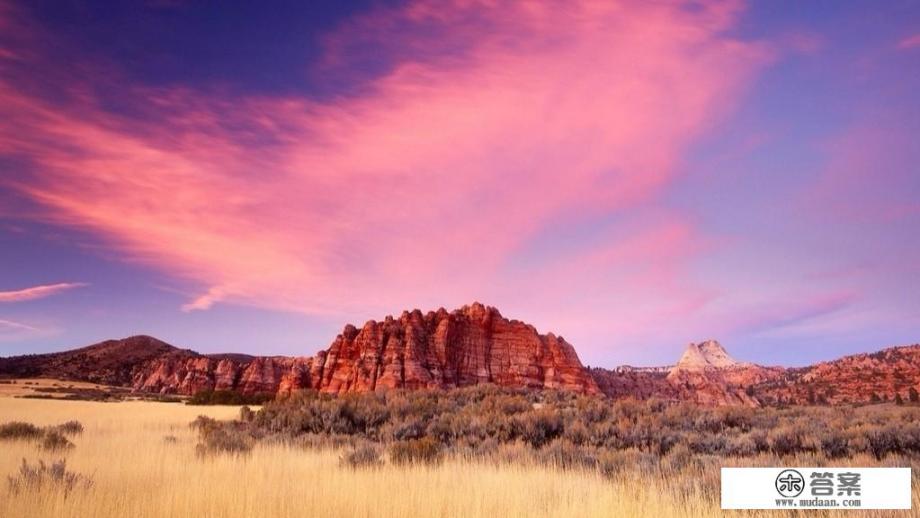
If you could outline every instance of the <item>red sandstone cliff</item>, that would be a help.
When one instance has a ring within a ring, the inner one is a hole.
[[[370,391],[385,388],[448,388],[484,383],[493,383],[501,386],[557,389],[599,394],[598,385],[581,364],[573,347],[563,339],[552,334],[540,335],[532,326],[502,317],[498,310],[477,303],[449,313],[442,309],[422,315],[420,311],[405,312],[397,319],[389,317],[382,322],[369,321],[360,330],[348,325],[324,354],[318,354],[314,361],[312,376],[318,374],[318,378],[309,379],[309,385],[324,392]]]
[[[6,374],[84,379],[116,385],[127,385],[138,391],[162,393],[191,394],[206,390],[236,390],[246,393],[289,393],[294,390],[315,389],[329,393],[359,392],[399,388],[449,388],[484,383],[510,387],[558,389],[594,394],[600,392],[595,381],[581,364],[573,347],[563,339],[552,334],[541,335],[530,325],[504,318],[496,309],[476,303],[451,312],[442,309],[424,314],[419,311],[405,312],[398,318],[388,317],[381,322],[369,321],[360,330],[349,324],[326,351],[321,351],[314,357],[249,357],[241,355],[204,355],[176,348],[150,337],[135,337],[107,342],[68,352],[36,356],[0,359],[0,373]]]
[[[349,324],[327,349],[311,357],[256,357],[235,354],[205,355],[175,347],[148,336],[131,337],[58,353],[0,358],[0,377],[49,377],[131,387],[136,391],[188,395],[207,390],[231,390],[246,393],[286,394],[300,389],[316,389],[330,394],[391,389],[448,388],[484,383],[510,387],[556,389],[611,396],[690,401],[708,405],[838,404],[909,398],[920,389],[920,345],[892,348],[870,354],[860,354],[801,368],[766,367],[734,360],[715,340],[689,346],[676,366],[655,368],[584,369],[570,343],[552,334],[540,335],[532,326],[502,317],[495,308],[475,304],[450,312],[404,312],[399,318],[387,317],[381,322],[369,321],[360,330]]]

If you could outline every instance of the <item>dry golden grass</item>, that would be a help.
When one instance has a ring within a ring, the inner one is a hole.
[[[55,379],[41,378],[22,378],[13,380],[3,380],[6,381],[12,381],[16,383],[0,383],[0,397],[15,397],[19,396],[41,394],[48,397],[63,397],[66,393],[43,393],[37,389],[82,389],[105,390],[109,389],[110,387],[93,383],[74,381],[63,381]]]
[[[613,481],[593,473],[565,471],[540,466],[496,465],[453,459],[436,466],[384,466],[378,469],[356,470],[340,466],[336,452],[311,451],[278,445],[260,445],[247,457],[224,456],[200,459],[195,456],[196,435],[187,425],[200,413],[223,420],[237,416],[236,407],[193,407],[176,404],[145,402],[108,403],[0,398],[0,421],[22,420],[45,426],[76,418],[85,425],[85,433],[74,438],[77,447],[67,453],[68,469],[92,476],[96,484],[90,489],[73,491],[66,499],[63,494],[26,492],[14,495],[0,487],[0,517],[91,517],[100,518],[184,516],[225,518],[248,517],[527,517],[673,517],[690,518],[720,515],[718,496],[675,490],[675,483],[634,473]],[[14,473],[22,458],[51,460],[53,456],[40,452],[32,442],[0,443],[0,475]],[[166,435],[176,436],[176,442],[164,441]],[[920,502],[915,488],[914,503]]]

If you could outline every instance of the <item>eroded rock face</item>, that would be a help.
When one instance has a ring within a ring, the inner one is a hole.
[[[207,390],[235,390],[246,394],[269,393],[289,393],[293,391],[311,387],[309,373],[311,358],[269,357],[257,357],[246,360],[212,358],[194,353],[166,355],[146,363],[136,370],[131,378],[130,386],[136,391],[190,395]]]
[[[728,405],[761,406],[761,401],[755,396],[754,387],[782,375],[783,369],[764,367],[750,363],[735,361],[716,340],[708,340],[700,343],[691,343],[678,362],[667,375],[667,381],[677,390],[680,399],[692,401],[700,404],[721,406]]]
[[[235,390],[246,394],[265,393],[287,394],[296,390],[315,389],[328,393],[364,392],[391,389],[448,388],[487,383],[510,387],[558,389],[594,394],[599,392],[597,384],[580,362],[572,346],[554,334],[540,335],[532,326],[505,318],[494,308],[476,303],[451,312],[442,309],[424,314],[418,310],[403,313],[399,318],[388,317],[381,322],[369,321],[360,329],[348,324],[326,351],[321,351],[314,357],[247,357],[239,355],[208,356],[166,345],[124,371],[124,377],[113,381],[139,391],[175,394],[192,394],[207,390]],[[107,349],[122,355],[126,352],[115,344]]]
[[[675,365],[669,366],[639,368],[627,366],[622,366],[614,370],[595,368],[592,373],[604,394],[614,398],[633,397],[643,399],[652,397],[672,401],[688,401],[707,406],[720,406],[739,405],[756,407],[764,404],[758,396],[757,389],[782,376],[786,370],[780,367],[765,367],[750,363],[735,361],[715,339],[690,344]]]
[[[336,393],[424,388],[448,388],[491,382],[500,386],[559,389],[591,394],[602,393],[613,398],[651,398],[716,405],[835,404],[911,398],[920,388],[920,345],[889,348],[875,353],[854,355],[802,368],[766,367],[734,360],[715,340],[690,345],[674,367],[623,367],[613,370],[583,368],[571,344],[552,334],[540,335],[532,326],[502,317],[496,309],[475,304],[450,312],[405,312],[398,318],[388,317],[381,322],[370,321],[360,329],[348,324],[328,349],[310,357],[255,357],[237,354],[205,355],[175,347],[148,336],[136,336],[57,353],[0,358],[0,376],[47,377],[130,387],[143,392],[191,395],[204,390],[232,390],[247,393],[287,394],[304,388]]]
[[[841,404],[896,400],[898,396],[905,401],[909,400],[911,393],[920,391],[920,343],[909,346],[894,347],[871,353],[856,354],[802,368],[788,369],[782,377],[757,387],[759,397],[771,404]]]
[[[672,368],[672,372],[680,370],[697,370],[720,369],[743,366],[747,366],[748,364],[737,361],[731,357],[718,341],[712,340],[708,340],[703,342],[689,344],[684,353],[676,365]]]
[[[494,308],[474,304],[449,313],[443,309],[425,314],[419,311],[405,312],[397,319],[389,317],[382,322],[370,321],[359,330],[352,326],[347,326],[326,352],[324,359],[315,363],[320,379],[314,379],[313,388],[332,393],[372,391],[399,388],[449,388],[485,383],[493,383],[501,386],[558,389],[589,393],[600,393],[597,385],[581,364],[572,346],[553,334],[541,335],[530,325],[506,319]]]

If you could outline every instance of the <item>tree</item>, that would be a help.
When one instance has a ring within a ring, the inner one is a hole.
[[[881,401],[880,396],[879,398],[878,394],[873,392],[871,395],[870,400],[871,403],[880,403]]]
[[[911,403],[915,403],[920,402],[920,394],[918,394],[918,392],[914,387],[910,387],[908,392],[909,400]]]
[[[904,404],[904,402],[900,394],[901,393],[896,393],[895,397],[895,401],[896,405],[900,405],[899,406]]]

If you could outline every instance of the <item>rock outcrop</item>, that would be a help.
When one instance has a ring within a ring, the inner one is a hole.
[[[888,348],[872,353],[861,353],[800,368],[787,369],[779,376],[755,387],[757,397],[767,404],[800,405],[819,404],[839,404],[896,401],[898,397],[907,402],[920,391],[920,344]]]
[[[702,342],[689,344],[681,358],[668,374],[667,379],[671,385],[677,387],[683,398],[700,404],[721,406],[730,405],[761,406],[761,402],[754,396],[753,386],[779,375],[783,369],[768,368],[745,362],[735,361],[719,343],[713,339]]]
[[[476,303],[450,312],[442,309],[425,313],[415,310],[357,327],[348,324],[327,349],[308,357],[257,357],[239,354],[204,354],[177,348],[149,336],[137,336],[57,353],[0,358],[0,377],[45,377],[127,387],[140,392],[189,395],[208,390],[238,391],[247,394],[286,394],[307,388],[333,394],[401,389],[444,389],[486,383],[507,387],[562,390],[588,394],[604,394],[613,398],[656,398],[672,401],[689,401],[706,405],[737,405],[838,404],[920,398],[920,345],[889,348],[872,354],[859,354],[800,368],[766,367],[733,359],[719,343],[713,340],[689,345],[677,363],[669,367],[584,368],[571,344],[551,333],[539,334],[533,326],[503,317],[497,309]]]
[[[192,394],[207,390],[236,390],[247,394],[264,393],[284,394],[303,389],[313,389],[329,393],[361,392],[394,389],[449,388],[485,383],[509,387],[564,390],[593,394],[600,393],[597,384],[580,362],[573,347],[562,338],[551,334],[541,335],[530,325],[503,317],[497,309],[476,303],[451,312],[442,309],[424,314],[418,310],[403,313],[399,318],[389,317],[380,322],[369,321],[360,330],[348,324],[327,350],[310,357],[251,357],[243,355],[202,355],[193,351],[176,348],[150,337],[143,336],[111,341],[68,352],[0,360],[0,374],[58,377],[132,387],[139,391],[169,394]]]
[[[750,364],[743,364],[733,359],[721,345],[718,341],[712,340],[708,340],[700,343],[690,343],[687,348],[677,363],[671,370],[671,372],[686,370],[707,370],[731,368]]]
[[[491,383],[501,386],[568,390],[586,393],[600,393],[597,385],[581,364],[573,347],[562,338],[552,334],[540,335],[532,326],[502,317],[498,310],[477,303],[449,313],[442,309],[424,314],[417,310],[403,313],[398,319],[389,317],[382,322],[369,321],[359,330],[352,326],[347,326],[322,357],[317,357],[315,370],[321,378],[311,380],[311,386],[325,392],[369,391],[392,388],[449,388],[485,383]]]
[[[604,394],[614,398],[628,397],[645,398],[653,397],[673,401],[687,401],[710,406],[742,405],[747,406],[761,406],[762,402],[754,394],[755,387],[781,376],[785,369],[778,367],[765,367],[733,359],[716,340],[708,340],[703,342],[690,344],[676,364],[665,367],[640,367],[622,366],[612,370],[595,368],[590,371]]]

